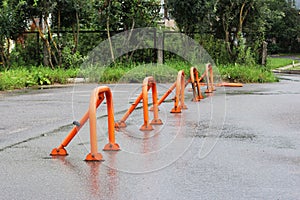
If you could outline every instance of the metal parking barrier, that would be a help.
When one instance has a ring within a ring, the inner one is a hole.
[[[239,83],[226,83],[226,82],[215,84],[213,78],[213,70],[212,65],[208,63],[205,68],[205,72],[199,77],[199,73],[195,67],[190,68],[190,78],[185,82],[185,74],[183,70],[179,70],[176,81],[158,101],[157,86],[153,76],[146,77],[143,81],[142,90],[134,102],[129,108],[120,121],[115,123],[114,118],[113,97],[110,88],[106,86],[97,87],[92,91],[89,104],[89,109],[79,121],[73,121],[74,126],[67,136],[60,145],[52,150],[50,155],[55,156],[66,156],[68,154],[65,148],[72,140],[87,121],[89,119],[90,133],[90,139],[91,151],[86,157],[85,161],[102,161],[103,159],[102,154],[98,152],[96,122],[97,120],[96,115],[96,111],[100,104],[106,99],[108,120],[108,138],[109,142],[103,148],[104,151],[117,151],[121,149],[115,141],[115,128],[125,128],[127,119],[141,101],[143,102],[143,124],[140,128],[141,131],[149,131],[153,130],[152,125],[159,125],[164,124],[158,115],[158,107],[170,94],[176,88],[174,100],[174,106],[171,111],[171,113],[181,113],[181,109],[187,109],[184,100],[184,91],[187,85],[191,82],[193,94],[193,101],[197,102],[204,98],[201,91],[201,86],[207,86],[206,93],[211,93],[215,90],[215,86],[228,87],[242,87],[243,85]],[[153,105],[151,110],[153,111],[153,119],[150,123],[149,119],[148,98],[148,93],[151,88]],[[207,83],[201,81],[205,78]]]
[[[184,91],[186,86],[185,81],[185,75],[183,70],[180,70],[178,73],[176,84],[176,94],[174,100],[174,107],[171,111],[171,113],[181,113],[181,109],[187,109],[187,107],[184,102]]]
[[[195,102],[199,101],[204,98],[201,92],[200,83],[201,79],[199,79],[199,77],[197,69],[195,67],[191,67],[190,70],[190,77],[193,93],[193,99],[191,99]]]
[[[73,122],[74,126],[67,136],[60,145],[59,147],[55,148],[51,151],[51,156],[64,156],[68,155],[68,154],[65,148],[71,141],[83,126],[89,118],[90,132],[90,139],[91,151],[86,157],[85,161],[103,161],[102,153],[98,153],[97,141],[96,120],[96,110],[105,98],[106,97],[107,108],[108,118],[108,135],[109,143],[104,146],[103,150],[108,151],[116,151],[121,150],[119,146],[115,141],[114,118],[113,101],[112,94],[110,90],[107,86],[103,86],[96,88],[92,91],[90,99],[89,108],[82,118],[79,122]]]
[[[153,125],[159,125],[163,124],[161,120],[159,119],[158,114],[158,109],[157,90],[156,83],[153,77],[149,76],[151,77],[147,77],[143,80],[142,91],[124,115],[119,122],[115,123],[115,127],[118,128],[124,128],[128,125],[126,125],[126,121],[129,116],[137,106],[142,99],[143,103],[143,112],[144,122],[142,126],[140,128],[141,131],[149,131],[153,130],[152,124]],[[148,101],[148,92],[151,88],[153,90],[152,91],[153,113],[154,117],[150,124],[150,122],[149,122]]]

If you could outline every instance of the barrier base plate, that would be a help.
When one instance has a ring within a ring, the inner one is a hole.
[[[105,145],[103,149],[103,151],[119,151],[120,149],[119,145],[117,143],[111,144],[113,143],[109,143]]]
[[[169,112],[172,113],[181,113],[181,108],[179,107],[175,108],[174,108]]]
[[[85,161],[90,162],[97,162],[104,161],[103,158],[102,154],[100,153],[96,153],[98,154],[93,155],[90,153],[86,156]]]
[[[126,123],[124,121],[120,121],[115,123],[115,128],[123,128],[127,127]]]
[[[140,129],[140,131],[151,131],[155,129],[149,124],[148,126],[146,125],[142,125]]]
[[[53,156],[67,156],[68,154],[65,148],[59,148],[61,149],[55,148],[51,151],[50,155]]]
[[[162,125],[163,123],[161,119],[153,119],[150,124],[153,125]]]

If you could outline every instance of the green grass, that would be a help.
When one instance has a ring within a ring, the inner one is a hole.
[[[300,66],[296,66],[298,67],[289,68],[292,70],[300,70]]]
[[[27,87],[30,87],[38,85],[48,85],[56,83],[62,84],[66,83],[68,78],[72,77],[76,77],[78,72],[78,69],[67,69],[67,70],[59,68],[54,69],[54,70],[47,67],[43,67],[42,66],[38,67],[21,67],[7,70],[0,72],[0,90],[8,90],[19,89]]]
[[[61,68],[51,69],[47,67],[20,67],[7,70],[0,72],[0,90],[10,90],[41,85],[48,85],[57,83],[62,84],[67,83],[67,78],[80,77],[88,78],[89,82],[114,83],[122,82],[131,83],[142,83],[144,78],[148,76],[153,76],[158,83],[170,83],[175,81],[179,70],[184,70],[187,79],[191,65],[185,61],[169,60],[162,65],[138,63],[120,63],[106,67],[92,66],[81,69],[77,68],[69,69],[65,69]],[[271,69],[284,66],[290,64],[290,60],[286,59],[273,58],[269,58],[267,67],[258,66],[254,67],[235,65],[222,65],[217,67],[218,70],[222,79],[230,82],[253,83],[259,83],[274,82],[278,80],[270,70]],[[197,68],[203,73],[205,64],[203,64]]]
[[[282,67],[293,64],[293,61],[292,59],[282,58],[274,58],[268,57],[267,62],[267,68],[272,70],[273,69],[279,68]],[[296,63],[299,61],[294,61]]]
[[[83,77],[87,79],[91,82],[112,83],[120,82],[133,83],[141,83],[145,77],[149,76],[153,76],[157,82],[161,83],[172,82],[176,80],[177,74],[179,70],[183,69],[187,75],[189,72],[190,65],[183,61],[168,61],[162,65],[157,64],[133,63],[119,63],[115,65],[107,67],[92,66],[82,69],[79,74]]]
[[[298,53],[281,53],[277,55],[282,56],[291,56],[300,58],[300,54]]]
[[[250,83],[261,83],[272,82],[276,82],[279,80],[278,79],[272,72],[265,68],[260,66],[251,66],[253,67],[245,66],[232,65],[228,65],[226,66],[219,66],[218,68],[222,77],[225,81],[233,82]]]

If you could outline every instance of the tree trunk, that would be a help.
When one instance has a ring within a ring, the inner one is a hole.
[[[0,45],[0,50],[2,63],[4,67],[4,68],[8,67],[6,62],[7,60],[7,59],[4,46],[1,44]]]
[[[32,20],[34,24],[38,29],[39,35],[40,37],[43,41],[44,47],[43,49],[44,59],[43,59],[45,67],[46,66],[50,66],[53,70],[54,69],[53,62],[52,64],[51,48],[50,44],[48,40],[45,36],[43,32],[42,31],[42,27],[43,29],[42,24],[43,19],[41,16],[40,21],[40,23],[38,27],[37,25],[33,17],[32,16]]]
[[[11,39],[7,38],[7,43],[6,58],[6,66],[9,67],[10,65],[10,40]]]
[[[56,42],[53,40],[51,29],[48,23],[47,18],[45,15],[44,20],[44,21],[47,27],[49,37],[48,44],[49,42],[49,46],[50,46],[51,41],[53,45],[57,53],[58,53],[58,50]],[[54,53],[50,47],[50,52],[54,59],[56,64],[58,64],[58,60],[55,54],[55,51]]]
[[[228,30],[229,29],[229,25],[227,23],[226,18],[223,14],[222,20],[224,33],[225,33],[225,41],[228,53],[230,54],[228,55],[232,55],[232,53],[229,38],[230,40],[230,34]]]
[[[108,13],[107,21],[107,25],[106,23],[107,27],[107,34],[110,47],[111,56],[112,60],[112,61],[115,65],[115,60],[112,44],[110,34],[110,18]]]
[[[246,4],[246,2],[244,2],[241,7],[239,15],[239,24],[237,34],[236,36],[238,40],[241,32],[242,35],[243,31],[243,25],[245,20],[247,16],[249,11],[253,5],[253,2],[250,4],[248,9],[244,11]]]
[[[62,55],[61,48],[60,39],[60,35],[61,19],[61,9],[59,9],[58,12],[58,17],[57,15],[58,20],[57,31],[57,36],[59,45],[58,46],[58,60],[59,58],[58,65],[61,66],[62,64]]]
[[[78,12],[76,10],[76,17],[77,29],[76,38],[75,49],[76,51],[74,53],[77,51],[79,40],[79,33],[80,29],[79,16]]]

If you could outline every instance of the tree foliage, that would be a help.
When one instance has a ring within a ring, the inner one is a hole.
[[[3,0],[5,1],[0,1],[0,10],[1,8],[0,16],[0,56],[2,63],[4,67],[8,67],[10,64],[10,54],[11,44],[10,40],[17,40],[18,36],[24,32],[26,28],[26,26],[25,13],[23,9],[25,4],[26,3],[22,1],[18,1],[12,0],[14,1]]]
[[[266,29],[266,37],[270,44],[270,50],[274,53],[282,52],[287,51],[295,52],[300,51],[299,43],[297,40],[300,36],[300,18],[299,11],[292,7],[293,1],[278,0],[276,1],[269,1],[269,7],[268,5],[270,15],[267,16],[266,20],[267,24]]]
[[[72,56],[82,60],[81,54],[83,50],[81,43],[90,45],[83,40],[94,38],[97,42],[107,38],[118,32],[131,30],[134,28],[156,26],[160,18],[160,0],[103,0],[99,1],[91,0],[0,0],[0,62],[6,67],[10,65],[11,41],[18,43],[24,31],[30,29],[30,23],[32,29],[38,32],[42,47],[43,64],[53,67],[62,65],[66,62],[70,63]],[[248,63],[259,62],[262,42],[268,41],[271,52],[289,51],[294,52],[300,51],[299,43],[300,23],[300,16],[294,6],[294,0],[225,0],[167,0],[165,7],[169,10],[171,17],[175,19],[180,31],[199,40],[200,44],[206,45],[212,55],[220,62],[229,62]],[[88,38],[81,35],[80,30],[105,30],[106,33]],[[31,49],[21,42],[23,51]]]
[[[284,0],[199,0],[201,1],[191,0],[184,1],[176,0],[169,0],[169,8],[172,15],[175,19],[180,30],[192,36],[194,32],[211,35],[218,41],[223,40],[228,56],[234,62],[247,62],[244,60],[260,62],[260,58],[262,42],[273,37],[277,39],[278,44],[286,50],[289,45],[291,50],[297,49],[294,45],[298,45],[298,51],[300,51],[299,44],[296,40],[300,31],[299,27],[300,23],[299,16],[294,7]],[[241,59],[247,57],[249,59]],[[218,51],[217,49],[212,51]]]

